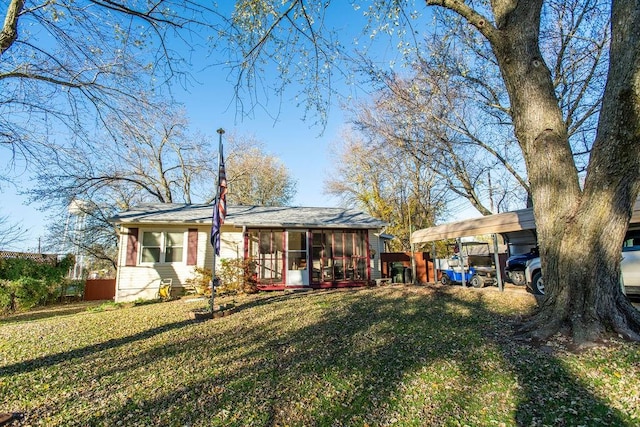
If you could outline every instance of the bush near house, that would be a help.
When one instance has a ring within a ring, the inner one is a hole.
[[[73,263],[73,257],[69,255],[55,265],[35,261],[31,259],[19,258],[0,259],[0,312],[15,311],[19,309],[28,309],[54,301],[65,295],[69,288],[77,287],[77,283],[72,283],[64,277]]]
[[[221,259],[221,265],[220,270],[216,274],[220,282],[217,288],[217,294],[235,294],[239,293],[250,294],[258,291],[254,273],[255,269],[255,265],[252,261],[240,258],[236,259]],[[194,267],[194,277],[186,280],[186,283],[195,286],[198,290],[200,294],[208,294],[212,275],[212,270],[208,268]]]
[[[221,280],[219,291],[222,293],[242,293],[249,294],[257,292],[257,286],[254,275],[255,267],[255,263],[241,258],[235,259],[221,259],[221,270],[219,276]]]
[[[194,267],[194,277],[189,278],[185,280],[186,284],[194,286],[196,289],[198,294],[206,295],[210,293],[209,290],[209,284],[211,280],[211,269],[198,267]]]

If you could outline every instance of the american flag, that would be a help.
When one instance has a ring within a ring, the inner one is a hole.
[[[218,193],[214,203],[212,219],[211,243],[215,250],[216,255],[220,255],[220,241],[221,227],[224,223],[227,211],[226,199],[227,185],[224,161],[222,146],[220,146],[219,176],[218,181],[219,185],[218,189]]]

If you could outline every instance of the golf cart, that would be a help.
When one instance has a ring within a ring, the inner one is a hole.
[[[489,248],[489,244],[485,242],[462,242],[459,244],[452,245],[455,253],[445,261],[446,266],[441,267],[441,283],[444,285],[459,284],[469,284],[476,288],[495,285],[497,283],[496,276],[496,270],[492,263]]]

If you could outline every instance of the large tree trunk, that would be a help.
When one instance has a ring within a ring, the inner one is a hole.
[[[498,61],[511,103],[511,109],[516,135],[525,157],[534,207],[546,293],[537,315],[522,328],[535,338],[544,339],[560,331],[570,331],[576,344],[595,340],[606,331],[613,330],[629,339],[640,340],[640,313],[633,308],[621,291],[620,280],[621,247],[639,189],[640,159],[640,8],[638,0],[613,1],[610,69],[596,138],[593,147],[584,188],[580,187],[578,174],[573,159],[567,131],[551,79],[551,74],[542,57],[539,47],[539,28],[542,0],[519,2],[508,0],[491,1],[496,25],[492,25],[463,2],[451,2],[428,0],[428,4],[438,4],[450,8],[463,16],[489,40]]]
[[[553,90],[550,72],[543,61],[539,49],[538,30],[542,2],[519,2],[514,9],[502,8],[503,15],[497,14],[496,21],[504,24],[496,29],[502,34],[492,43],[510,96],[516,134],[525,156],[531,187],[547,295],[537,316],[523,328],[534,337],[543,339],[565,328],[571,331],[574,341],[578,343],[595,340],[608,330],[615,330],[630,339],[640,340],[640,317],[621,292],[620,273],[621,247],[638,191],[638,86],[638,37],[631,34],[638,31],[637,1],[614,2],[611,64],[596,140],[594,144],[584,188],[580,188],[562,114]]]

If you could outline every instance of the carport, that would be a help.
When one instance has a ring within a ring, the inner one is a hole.
[[[511,247],[522,248],[536,243],[536,226],[532,207],[520,210],[502,213],[471,219],[458,221],[418,230],[411,234],[411,244],[429,243],[441,240],[481,235],[492,235],[494,248],[494,260],[496,268],[500,268],[498,257],[498,244],[497,235],[501,234],[511,251]],[[637,198],[629,226],[640,226],[640,198]],[[498,273],[497,278],[500,291],[504,290],[502,275]],[[435,252],[435,245],[433,251]]]
[[[411,244],[428,243],[448,239],[459,239],[463,237],[482,235],[492,235],[494,251],[494,260],[497,270],[500,271],[500,264],[498,256],[498,234],[502,235],[507,244],[511,243],[517,246],[522,246],[535,244],[536,238],[535,231],[536,227],[532,208],[502,213],[471,219],[458,221],[427,228],[418,230],[411,234]],[[498,288],[503,292],[504,288],[501,274],[497,274]]]

